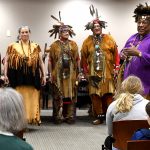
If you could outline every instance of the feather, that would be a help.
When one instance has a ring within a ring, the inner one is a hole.
[[[96,8],[96,18],[99,18],[98,14],[98,10]]]
[[[56,40],[57,35],[56,31],[55,33],[55,37],[54,37]]]
[[[61,12],[59,10],[59,18],[61,22]]]
[[[52,15],[51,16],[52,18],[57,21],[60,22],[57,18]]]
[[[72,34],[70,32],[69,34],[72,39]]]
[[[55,32],[52,32],[50,35],[51,38]]]
[[[50,33],[54,31],[54,29],[52,29],[48,31]]]
[[[89,8],[90,9],[90,13],[93,17],[93,13],[91,9],[91,5]]]
[[[94,7],[92,4],[89,8],[90,10],[90,14],[93,16],[95,12]]]
[[[148,7],[147,1],[145,4],[146,4],[146,7]]]
[[[94,14],[95,14],[95,10],[93,5],[91,5],[93,13]]]

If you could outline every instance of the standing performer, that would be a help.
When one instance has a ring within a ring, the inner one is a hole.
[[[90,12],[92,16],[96,13],[96,19],[93,20],[86,25],[86,30],[90,29],[93,33],[93,35],[90,35],[84,40],[81,51],[81,67],[83,68],[84,72],[89,78],[89,93],[91,98],[92,104],[92,108],[93,116],[97,119],[93,121],[93,125],[101,124],[103,121],[109,103],[112,102],[112,96],[114,92],[114,69],[119,66],[118,52],[116,43],[112,37],[110,35],[102,33],[102,28],[106,28],[105,27],[106,22],[104,21],[99,20],[97,8],[95,10],[92,4],[90,7]]]
[[[149,77],[150,71],[150,7],[146,2],[146,6],[145,6],[140,3],[134,11],[135,15],[134,14],[135,20],[135,21],[137,24],[137,29],[138,33],[135,34],[130,37],[127,41],[125,45],[120,54],[120,58],[123,60],[124,60],[123,66],[125,67],[124,70],[124,78],[126,78],[130,75],[134,75],[140,78],[143,84],[144,88],[144,94],[147,99],[150,99],[150,81]]]
[[[41,82],[44,86],[45,82],[45,75],[44,66],[41,55],[41,51],[40,46],[36,43],[33,42],[29,40],[30,30],[28,26],[22,26],[19,30],[19,34],[20,40],[16,42],[12,43],[8,46],[7,52],[5,60],[5,68],[4,70],[5,82],[9,82],[10,86],[14,88],[23,95],[24,103],[25,106],[27,119],[29,124],[37,124],[39,125],[41,121],[40,118],[40,108],[39,104],[40,96],[40,88]]]
[[[58,124],[62,122],[63,120],[70,124],[75,122],[75,109],[76,95],[77,97],[75,84],[76,80],[79,70],[80,66],[80,62],[79,57],[77,44],[73,41],[69,39],[69,34],[72,38],[72,35],[76,35],[75,34],[72,29],[72,27],[61,22],[60,11],[59,14],[59,20],[53,16],[50,16],[54,19],[60,24],[58,25],[53,25],[53,29],[49,31],[51,33],[51,37],[54,33],[56,38],[58,32],[59,34],[59,40],[57,40],[53,43],[50,45],[49,54],[49,61],[50,79],[54,86],[53,91],[53,113],[54,123]]]

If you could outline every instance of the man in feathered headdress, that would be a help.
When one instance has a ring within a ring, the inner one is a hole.
[[[112,96],[114,92],[114,71],[115,67],[119,64],[117,46],[114,40],[110,35],[102,33],[102,28],[106,28],[106,22],[99,19],[98,12],[96,8],[95,10],[92,4],[90,7],[90,12],[92,16],[96,13],[96,18],[90,22],[85,26],[87,30],[91,30],[93,34],[94,35],[90,35],[84,40],[81,51],[81,67],[83,68],[84,72],[89,78],[89,93],[91,98],[92,104],[92,113],[96,120],[92,121],[94,122],[92,123],[96,125],[102,123],[107,109],[108,103],[112,100]]]
[[[50,16],[54,19],[60,24],[56,25],[53,25],[53,29],[49,31],[51,33],[51,37],[54,33],[56,39],[58,33],[59,37],[60,38],[50,45],[49,54],[49,64],[50,78],[51,82],[55,85],[53,91],[53,112],[54,122],[58,124],[62,122],[63,121],[65,121],[70,124],[75,122],[75,110],[76,94],[76,90],[75,86],[76,78],[78,74],[80,67],[79,55],[78,50],[77,44],[73,41],[69,39],[69,36],[75,35],[70,25],[66,25],[62,22],[61,21],[60,12],[59,15],[59,19],[53,16]]]
[[[139,4],[135,10],[134,11],[135,22],[137,23],[137,29],[138,33],[135,34],[130,37],[127,41],[125,45],[120,54],[121,59],[125,61],[124,62],[123,64],[125,68],[124,69],[124,78],[128,77],[129,75],[133,75],[138,76],[141,80],[143,84],[144,88],[144,94],[146,97],[146,98],[150,99],[150,75],[149,77],[150,71],[150,7],[146,2],[146,5]]]

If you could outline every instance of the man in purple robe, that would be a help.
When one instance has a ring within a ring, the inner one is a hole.
[[[135,20],[135,21],[137,24],[137,29],[138,33],[135,34],[130,37],[127,41],[125,45],[120,54],[120,57],[123,61],[124,66],[125,64],[124,73],[124,79],[130,75],[134,75],[140,78],[143,84],[144,88],[144,94],[147,99],[150,99],[150,7],[146,2],[146,6],[139,4],[135,10],[134,9],[135,16],[134,14]]]

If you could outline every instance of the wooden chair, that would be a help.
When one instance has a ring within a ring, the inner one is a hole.
[[[127,140],[128,142],[131,138],[133,134],[137,129],[144,128],[149,128],[149,126],[147,120],[124,120],[122,121],[117,121],[113,122],[113,136],[115,139],[115,144],[114,142],[113,146],[121,150],[127,150]]]
[[[150,140],[137,140],[133,141],[127,141],[127,150],[149,150],[150,148]]]

